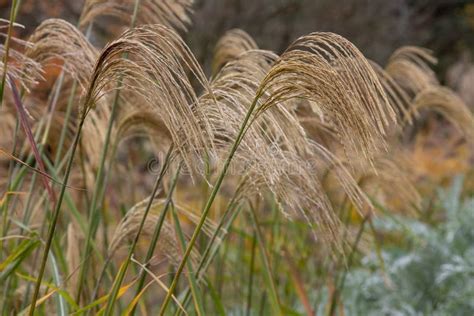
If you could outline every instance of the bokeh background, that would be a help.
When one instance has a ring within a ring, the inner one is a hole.
[[[195,0],[193,22],[186,36],[186,40],[201,63],[209,70],[212,51],[219,37],[227,30],[234,28],[241,28],[250,34],[262,48],[282,52],[296,37],[315,31],[329,31],[337,33],[349,39],[369,58],[383,65],[394,50],[403,45],[415,45],[430,48],[439,59],[436,70],[440,79],[449,85],[459,90],[463,79],[470,72],[470,77],[474,77],[472,63],[474,52],[474,1],[468,0],[285,0]],[[60,17],[72,22],[78,22],[84,0],[22,0],[18,21],[26,27],[20,37],[25,36],[46,18]],[[108,34],[122,31],[112,20],[103,19],[96,25],[92,40],[100,44],[107,41]],[[8,18],[11,0],[0,0],[1,18]],[[461,94],[470,106],[474,106],[474,95],[468,96],[468,92],[462,90]]]

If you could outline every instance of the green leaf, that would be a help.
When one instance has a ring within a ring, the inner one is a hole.
[[[26,259],[32,250],[36,248],[41,242],[37,239],[26,239],[20,243],[4,261],[0,265],[0,283],[4,282],[12,272],[14,272],[24,259]]]

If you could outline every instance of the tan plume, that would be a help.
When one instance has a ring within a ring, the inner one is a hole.
[[[429,88],[422,91],[418,94],[413,102],[412,109],[413,113],[417,113],[421,110],[431,110],[439,113],[442,115],[459,130],[460,130],[469,142],[474,142],[474,116],[461,98],[448,88],[440,87],[435,88]]]
[[[438,85],[438,81],[433,71],[430,67],[431,64],[435,64],[437,60],[433,56],[429,50],[412,46],[406,46],[398,49],[392,54],[384,70],[406,91],[413,97],[420,91],[432,85]]]
[[[95,48],[89,42],[85,36],[73,25],[61,19],[48,19],[40,24],[35,31],[30,37],[31,47],[26,51],[26,55],[42,65],[53,65],[63,69],[71,76],[79,82],[80,85],[84,90],[87,85],[98,54]]]
[[[244,31],[240,29],[233,29],[226,32],[218,41],[214,50],[214,54],[212,62],[212,71],[215,75],[227,62],[234,60],[241,54],[250,50],[258,49],[257,45],[251,36]]]
[[[267,90],[271,90],[271,96],[265,99],[263,105],[259,107],[258,114],[279,103],[294,99],[308,99],[318,107],[325,118],[332,123],[338,136],[337,140],[355,152],[370,160],[378,152],[381,147],[386,147],[385,139],[386,127],[396,121],[395,113],[388,100],[381,84],[369,63],[353,44],[339,35],[328,33],[312,33],[297,40],[293,43],[274,65],[262,83],[257,96],[262,97]]]
[[[127,212],[116,228],[110,244],[108,252],[112,256],[129,238],[134,238],[137,232],[144,214],[148,199],[138,203]],[[180,263],[180,248],[173,224],[169,220],[165,219],[161,230],[160,237],[157,244],[157,255],[162,254],[166,256],[174,264]],[[147,236],[152,236],[159,220],[160,214],[165,204],[165,200],[156,200],[152,205],[141,234]],[[199,222],[199,217],[185,207],[175,204],[178,213],[193,223]],[[209,236],[215,231],[216,225],[207,219],[202,231]],[[199,254],[196,249],[192,254],[192,258],[194,262],[198,262]]]
[[[189,14],[194,0],[141,0],[138,5],[138,9],[137,20],[138,24],[160,24],[185,31],[190,22]],[[118,18],[129,26],[134,10],[136,0],[86,0],[80,20],[80,25],[84,26],[90,23],[99,16],[113,16]]]
[[[204,121],[198,122],[199,113],[198,98],[188,76],[189,72],[205,90],[210,91],[208,82],[202,70],[189,49],[175,32],[168,28],[160,25],[149,25],[128,30],[118,39],[105,47],[98,60],[91,78],[85,102],[85,114],[95,107],[97,102],[109,93],[121,88],[125,95],[134,94],[151,109],[160,115],[162,120],[170,135],[176,150],[180,153],[187,165],[192,170],[194,158],[204,151],[210,151],[208,138],[212,135],[209,125]],[[123,57],[126,52],[127,58]]]

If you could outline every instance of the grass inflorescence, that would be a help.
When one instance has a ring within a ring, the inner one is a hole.
[[[21,1],[13,1],[4,39],[1,49],[2,80],[0,88],[0,209],[1,213],[0,270],[2,315],[23,314],[37,315],[194,314],[284,315],[315,314],[342,315],[356,310],[377,311],[402,306],[406,296],[392,293],[406,290],[394,271],[398,256],[386,250],[394,244],[407,253],[418,239],[429,240],[446,232],[419,233],[420,226],[441,223],[447,211],[446,231],[455,223],[468,235],[467,228],[453,218],[457,209],[470,216],[461,203],[462,187],[458,179],[454,186],[456,199],[433,191],[442,181],[427,181],[416,163],[423,123],[430,119],[452,127],[453,145],[473,156],[474,116],[456,93],[440,83],[431,67],[437,61],[429,50],[408,45],[395,51],[384,67],[367,59],[355,45],[341,35],[317,31],[294,40],[282,54],[260,49],[257,42],[243,30],[233,29],[223,34],[213,51],[212,74],[207,74],[181,36],[191,26],[192,0],[86,0],[77,26],[61,19],[46,19],[24,41],[13,36]],[[123,26],[123,33],[101,48],[90,42],[96,19],[107,16]],[[472,273],[463,255],[440,265],[439,278],[448,294],[458,282],[457,273]],[[369,260],[377,272],[377,301],[357,300],[352,287],[368,281],[358,279]],[[435,312],[436,306],[431,297],[427,304],[408,302],[409,311]],[[471,195],[472,160],[467,160],[464,195]],[[379,294],[383,291],[398,301],[389,304]],[[386,229],[377,216],[393,225],[398,229]],[[462,300],[463,312],[473,307]],[[453,310],[453,305],[442,303],[443,310]]]

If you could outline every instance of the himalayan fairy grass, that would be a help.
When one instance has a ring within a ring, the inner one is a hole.
[[[221,179],[221,181],[222,181],[222,180]]]
[[[160,314],[163,315],[170,300],[178,279],[184,268],[185,264],[202,226],[221,185],[231,161],[249,126],[249,122],[256,119],[254,111],[260,98],[265,94],[265,89],[275,86],[277,90],[273,91],[268,100],[259,107],[257,114],[261,113],[279,101],[284,101],[298,96],[310,99],[326,98],[326,94],[321,95],[321,91],[311,93],[309,82],[318,78],[317,76],[313,77],[313,73],[307,72],[308,77],[303,79],[308,79],[307,85],[301,85],[305,88],[298,91],[298,87],[286,87],[281,79],[285,74],[291,75],[295,68],[299,66],[302,70],[311,65],[315,65],[313,70],[317,75],[323,70],[332,69],[318,49],[324,50],[325,46],[318,46],[318,40],[327,45],[326,38],[331,38],[330,34],[319,34],[315,33],[313,37],[309,36],[294,43],[295,48],[301,45],[307,44],[314,54],[303,52],[295,49],[295,53],[289,50],[287,54],[282,55],[280,64],[276,63],[272,68],[262,83],[252,103],[249,108],[236,137],[234,143],[218,177],[201,216],[201,220],[194,232],[182,261],[171,284],[170,289],[160,309]],[[373,127],[383,135],[383,124],[387,124],[386,111],[377,104],[379,95],[384,95],[381,87],[375,84],[378,90],[368,94],[368,110],[374,114],[378,112],[380,116],[380,121],[376,120],[377,127]],[[346,67],[355,69],[357,73],[363,76],[360,80],[369,80],[376,83],[376,78],[369,65],[363,62],[363,57],[358,57],[362,59],[343,60]],[[360,83],[353,77],[348,81],[334,72],[335,77],[343,84],[353,87]],[[353,54],[357,57],[357,50],[344,42],[347,50],[343,50],[343,54]],[[328,87],[322,90],[332,96],[334,86]],[[329,51],[336,59],[341,52],[335,49]],[[370,124],[375,124],[365,118],[360,122]],[[312,56],[314,64],[306,64]],[[360,126],[359,130],[364,132],[364,128]],[[367,136],[366,141],[373,141]],[[343,42],[342,38],[334,38]],[[354,111],[354,115],[359,114]],[[330,225],[326,220],[326,225]],[[342,96],[338,93],[338,97]],[[364,108],[359,108],[364,111]]]
[[[305,287],[295,266],[300,262],[290,257],[304,239],[325,249],[315,251],[325,259],[313,262],[303,270],[319,277],[318,284],[333,280],[335,288],[325,307],[331,313],[343,308],[342,293],[346,276],[345,246],[352,240],[354,215],[358,211],[363,221],[349,253],[348,268],[355,263],[355,250],[363,252],[372,241],[361,232],[373,206],[395,187],[399,188],[396,197],[420,212],[420,198],[410,176],[411,166],[404,161],[402,134],[427,110],[439,112],[469,140],[473,137],[473,116],[455,93],[441,86],[430,67],[435,60],[429,51],[415,47],[403,47],[394,53],[384,68],[370,62],[347,40],[332,33],[313,33],[296,40],[281,56],[259,49],[254,40],[242,30],[232,30],[224,35],[215,48],[212,76],[209,82],[190,50],[170,27],[184,31],[189,23],[190,0],[125,0],[87,0],[79,24],[92,33],[92,23],[98,16],[109,15],[133,27],[106,46],[100,54],[74,26],[59,19],[43,21],[25,45],[25,55],[9,47],[15,18],[10,19],[4,49],[4,78],[11,76],[23,89],[17,101],[34,103],[32,86],[43,79],[36,65],[46,67],[60,59],[59,75],[49,94],[48,105],[41,114],[35,106],[25,106],[35,119],[29,134],[31,147],[18,131],[22,122],[17,117],[8,171],[7,190],[2,205],[3,222],[2,236],[10,238],[9,232],[27,234],[48,229],[44,251],[24,256],[9,272],[1,273],[7,278],[6,289],[18,289],[23,311],[46,313],[54,306],[47,299],[54,298],[58,314],[99,312],[109,315],[118,309],[134,315],[137,308],[159,307],[163,315],[172,299],[176,302],[176,315],[192,310],[199,314],[227,312],[227,290],[242,291],[240,309],[246,313],[261,312],[292,312],[291,302],[298,302],[300,312],[316,310],[317,302],[310,306],[313,290],[305,294]],[[154,184],[152,195],[140,203],[135,203],[135,177],[128,177],[126,186],[117,181],[134,168],[122,166],[121,142],[135,136],[146,136],[154,152],[165,152],[171,147]],[[180,198],[182,180],[189,180],[202,194],[199,216],[184,212]],[[109,210],[115,209],[114,192],[126,192],[129,184],[133,189],[131,197],[119,197],[123,214],[110,241]],[[166,257],[172,271],[169,289],[152,270],[154,254]],[[61,185],[57,205],[47,192],[37,192],[35,184],[38,176]],[[161,306],[150,305],[147,289],[154,283],[166,290]],[[62,201],[72,220],[67,227],[66,239],[57,233]],[[134,258],[137,243],[152,235],[143,264]],[[117,273],[115,252],[130,236],[132,241]],[[13,169],[14,160],[26,158],[27,165],[38,162],[32,178],[27,177],[25,164]],[[220,219],[216,227],[211,220],[218,201],[232,197],[222,211],[214,213]],[[249,284],[227,284],[225,277],[232,272],[243,277]],[[13,294],[3,292],[4,311],[14,307]],[[78,178],[92,195],[67,185]],[[15,192],[28,184],[26,204]],[[183,232],[189,220],[194,230],[188,242]],[[96,299],[110,279],[113,284],[109,293]],[[239,216],[241,210],[250,210],[250,224]],[[2,242],[2,253],[15,243],[20,248],[22,242]],[[338,261],[335,273],[326,274],[333,259]],[[174,178],[167,175],[168,161],[173,161]],[[166,198],[154,199],[155,194],[162,185]],[[376,242],[379,264],[385,271],[382,253]],[[29,307],[29,287],[33,282],[36,287]],[[294,247],[284,243],[298,232]],[[80,167],[73,164],[79,145]],[[24,210],[19,220],[14,219],[17,207]],[[130,289],[136,294],[124,308]],[[180,275],[187,269],[187,282],[180,282]],[[240,264],[234,269],[231,264],[248,259],[248,265]],[[130,283],[122,285],[127,274],[134,275]],[[256,295],[255,287],[262,285],[264,293]],[[131,261],[136,272],[126,274]],[[376,237],[376,229],[369,218],[372,234]],[[41,214],[52,205],[52,215]],[[311,228],[301,229],[303,219]],[[47,262],[51,279],[46,281]],[[60,249],[66,241],[67,255]],[[29,270],[38,277],[23,275]],[[216,267],[214,273],[206,273],[210,267]],[[200,256],[197,249],[202,246],[205,250]],[[272,206],[267,220],[268,202]],[[146,284],[147,274],[154,279]],[[83,245],[86,253],[76,251]],[[88,301],[91,282],[92,298]],[[295,221],[285,221],[282,215]],[[158,22],[167,26],[150,25]],[[7,97],[1,103],[11,102]]]
[[[152,36],[160,40],[160,32],[174,36],[171,31],[159,26],[148,28],[139,28],[135,29],[136,33],[132,32],[125,33],[122,38],[114,42],[106,48],[96,67],[94,78],[89,94],[92,98],[100,96],[99,93],[105,83],[101,81],[107,79],[109,74],[122,77],[125,74],[124,80],[133,79],[133,81],[123,83],[129,88],[136,85],[137,89],[141,89],[137,84],[141,82],[150,84],[150,79],[147,78],[148,74],[144,73],[144,68],[139,68],[141,65],[124,58],[120,58],[118,64],[115,58],[125,52],[129,53],[136,58],[142,58],[141,62],[148,64],[151,69],[162,69],[162,65],[167,68],[171,66],[158,59],[145,59],[146,55],[144,56],[136,54],[141,51],[147,55],[151,52],[147,46],[150,45],[166,54],[170,54],[165,50],[171,47],[169,42],[158,48],[158,43],[147,41],[147,36]],[[173,48],[181,46],[181,51],[185,61],[200,81],[204,83],[205,81],[204,77],[196,67],[196,63],[187,50],[181,43],[179,39],[175,35],[175,42]],[[163,84],[158,91],[163,90],[163,88],[175,89],[175,86],[163,80],[168,78],[172,83],[178,79],[177,85],[185,87],[191,87],[183,78],[171,78],[166,72],[159,74],[164,78],[154,77],[154,79]],[[138,90],[148,102],[158,97],[158,103],[163,101],[163,95],[156,95],[154,91],[142,91]],[[188,104],[187,98],[176,100],[182,104]],[[145,40],[141,45],[136,45],[141,43],[133,39],[135,37]],[[116,285],[121,283],[121,277],[118,277]],[[173,58],[170,65],[176,64],[176,60]],[[189,122],[191,117],[187,116],[184,120]],[[174,120],[177,118],[169,116],[168,119]],[[182,151],[183,147],[177,146],[178,149]],[[179,145],[180,140],[176,138],[176,141]],[[178,70],[180,68],[184,70],[181,66],[177,66]],[[130,68],[135,69],[135,71],[130,71]],[[169,94],[173,98],[177,96]],[[173,137],[179,137],[176,133]],[[192,97],[193,93],[188,96]],[[186,109],[187,105],[182,108]],[[150,93],[149,95],[142,93]],[[190,112],[187,108],[186,112]],[[169,123],[165,119],[165,123]],[[190,128],[194,128],[192,124]],[[200,141],[198,137],[196,141]],[[109,312],[111,307],[108,307]]]

